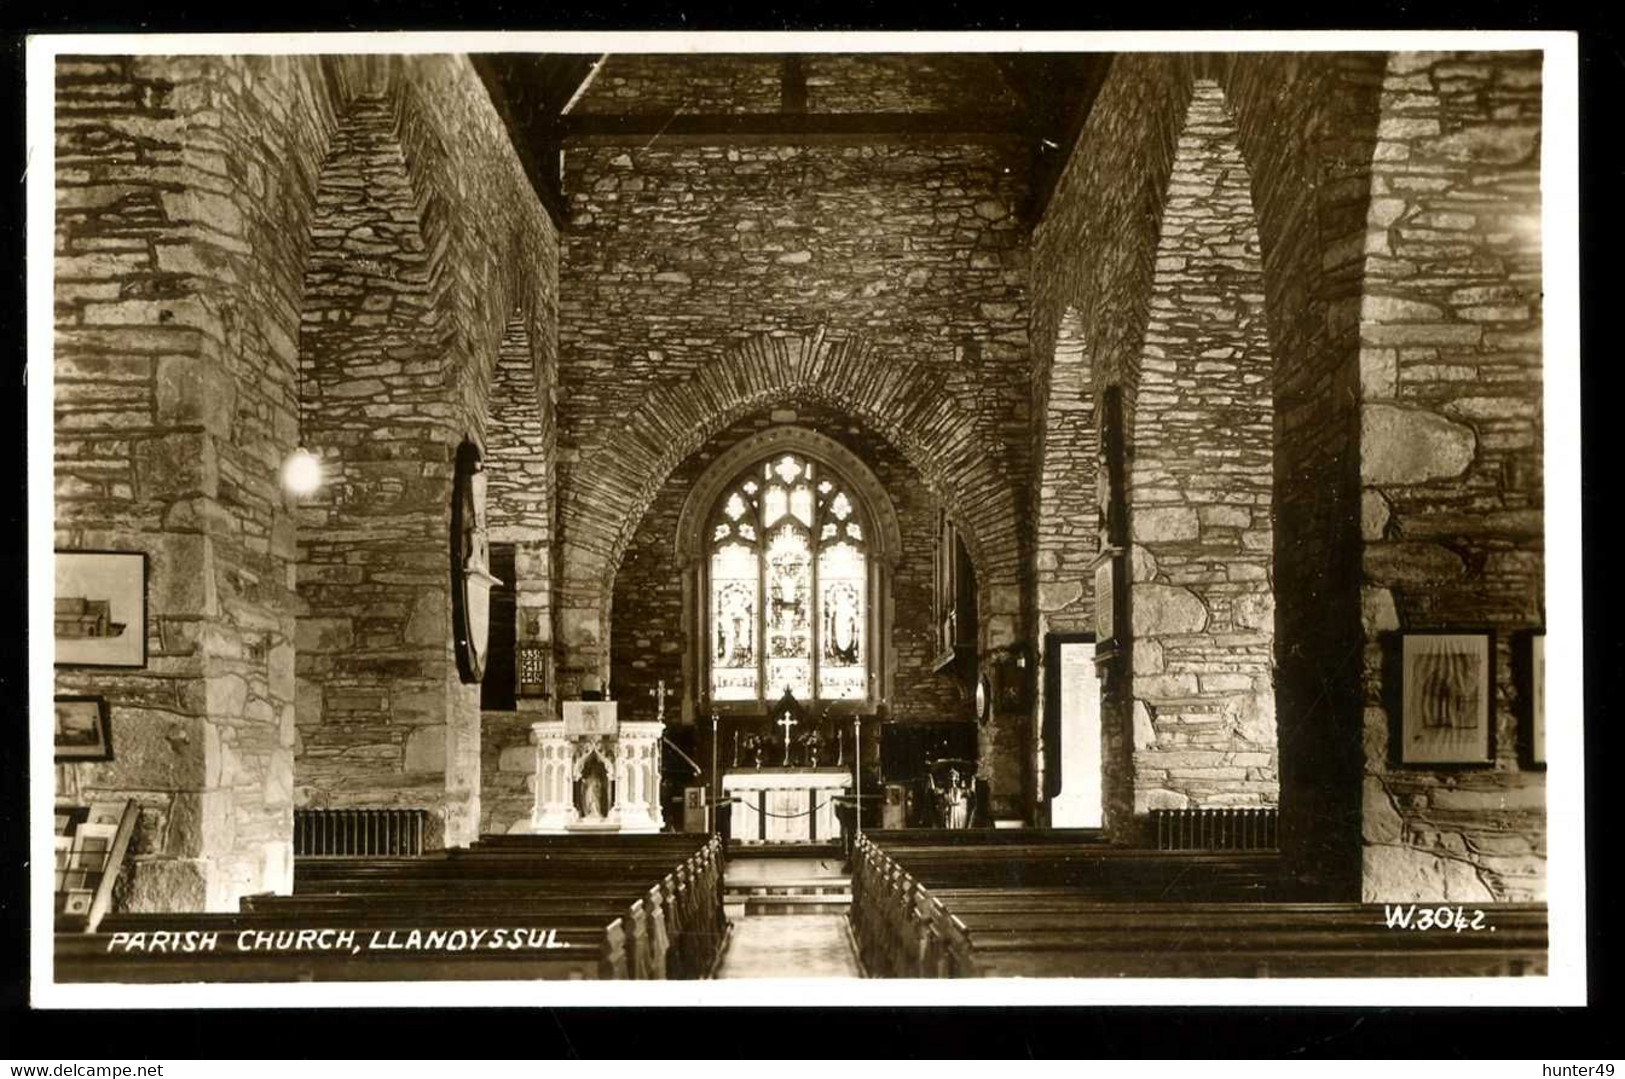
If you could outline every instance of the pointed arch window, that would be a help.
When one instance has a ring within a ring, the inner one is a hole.
[[[788,450],[760,459],[730,482],[715,501],[705,532],[709,542],[706,655],[711,699],[721,702],[765,702],[789,691],[800,701],[863,701],[869,699],[872,652],[869,523],[845,479],[821,462]]]

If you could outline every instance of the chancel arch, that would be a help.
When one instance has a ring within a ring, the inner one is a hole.
[[[576,459],[591,462],[590,474],[570,467],[561,474],[558,638],[561,686],[578,686],[607,676],[610,600],[617,568],[636,526],[671,472],[710,438],[741,418],[795,401],[816,402],[842,412],[884,437],[918,472],[921,480],[959,523],[987,602],[984,629],[995,645],[1014,641],[1020,625],[1022,556],[1016,476],[1008,466],[1012,451],[996,433],[985,431],[959,401],[964,398],[950,370],[922,365],[888,365],[880,362],[863,340],[815,335],[797,338],[761,336],[743,343],[680,382],[651,388],[641,405],[606,441],[579,449]]]
[[[730,712],[761,712],[787,688],[799,699],[828,705],[832,711],[868,711],[891,695],[890,581],[901,553],[901,534],[893,504],[882,483],[859,457],[833,439],[801,426],[783,425],[747,437],[715,460],[690,490],[679,518],[674,552],[683,576],[683,623],[687,637],[683,667],[683,710],[686,717],[701,703]]]

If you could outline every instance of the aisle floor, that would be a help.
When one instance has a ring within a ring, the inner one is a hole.
[[[752,916],[736,919],[727,953],[716,975],[719,979],[738,978],[855,978],[861,976],[849,943],[845,917],[840,915],[805,915],[801,916]]]

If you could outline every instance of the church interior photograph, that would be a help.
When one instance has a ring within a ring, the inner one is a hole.
[[[854,52],[830,51],[64,52],[52,58],[48,480],[54,570],[52,979],[57,983],[370,982],[534,980],[1541,977],[1548,974],[1542,50],[1044,52]]]

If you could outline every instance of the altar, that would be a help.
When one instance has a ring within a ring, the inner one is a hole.
[[[831,843],[840,841],[840,829],[835,810],[835,798],[853,788],[852,774],[849,768],[768,767],[759,769],[731,771],[722,778],[723,794],[736,798],[732,812],[731,836],[745,845]]]

